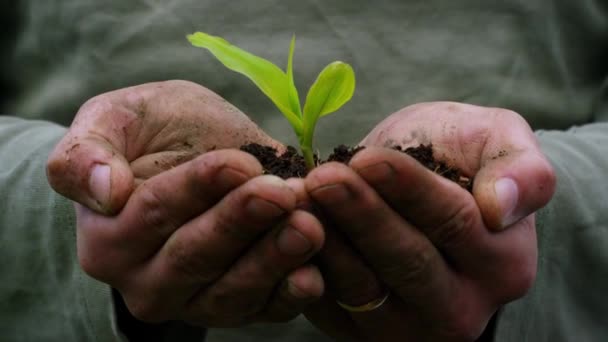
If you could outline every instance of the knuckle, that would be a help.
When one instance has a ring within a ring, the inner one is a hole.
[[[414,252],[406,262],[406,267],[407,273],[412,280],[418,279],[421,280],[425,280],[429,277],[432,260],[432,253],[431,249],[427,248],[418,248],[413,250]]]
[[[176,273],[187,277],[187,278],[195,280],[200,283],[205,284],[209,283],[219,277],[221,273],[220,269],[215,270],[213,266],[217,263],[204,256],[201,252],[196,250],[191,242],[184,242],[184,240],[179,240],[175,239],[167,248],[167,263],[171,273]]]
[[[466,243],[467,239],[473,232],[475,226],[479,224],[479,217],[476,205],[473,201],[463,201],[460,207],[453,211],[454,212],[447,216],[443,223],[431,228],[427,229],[430,239],[435,244],[444,248],[449,248],[456,247],[460,244]]]
[[[248,224],[244,224],[237,219],[238,214],[231,213],[225,210],[218,210],[214,218],[213,230],[221,235],[226,236],[232,239],[242,241],[249,241],[256,237],[260,232],[255,229]]]
[[[46,163],[46,173],[49,183],[54,190],[68,197],[70,193],[74,183],[82,182],[82,177],[76,169],[81,166],[82,160],[79,155],[73,156],[81,146],[75,139],[77,138],[71,137],[68,133],[54,149],[52,153],[49,156]]]
[[[256,215],[252,215],[251,210],[246,210],[243,206],[247,198],[251,198],[250,193],[243,191],[227,199],[228,200],[216,209],[213,218],[213,231],[234,241],[247,242],[257,238],[279,223],[280,215],[282,211],[277,214],[272,212],[276,206],[268,205],[262,200],[262,210],[257,210]],[[280,208],[275,211],[280,211]]]
[[[113,100],[111,94],[116,94],[117,92],[121,92],[124,90],[116,90],[116,91],[99,95],[91,98],[81,105],[76,115],[71,127],[77,129],[86,126],[85,122],[92,118],[99,117],[103,116],[104,114],[113,113],[117,112],[117,107]]]
[[[393,275],[390,277],[395,279],[395,284],[400,284],[400,287],[405,290],[403,293],[407,293],[413,291],[412,293],[417,293],[417,290],[432,283],[432,278],[433,274],[432,269],[435,256],[435,251],[431,248],[418,244],[419,245],[410,246],[408,255],[402,262],[393,264],[385,273]]]
[[[60,158],[50,157],[53,159],[49,159],[46,165],[46,172],[47,178],[51,187],[56,191],[63,194],[65,193],[65,182],[68,180],[64,177],[66,169],[66,163]]]
[[[144,182],[138,190],[138,195],[141,205],[141,210],[138,211],[140,221],[145,227],[150,229],[162,237],[166,236],[175,229],[176,223],[171,220],[171,216],[168,207],[163,201],[161,196],[156,193],[153,189]]]
[[[59,155],[60,153],[58,150],[62,149],[61,144],[56,146],[49,156],[46,163],[46,171],[47,177],[53,186],[53,182],[60,178],[66,169],[66,165],[65,158],[61,158]]]
[[[96,108],[100,106],[104,107],[108,108],[107,107],[109,103],[109,94],[111,93],[103,93],[105,94],[100,94],[90,98],[83,103],[79,109],[79,111],[85,111],[91,108]]]
[[[167,248],[167,257],[168,267],[177,273],[192,277],[199,274],[196,269],[192,264],[192,254],[188,247],[181,242],[175,241]]]

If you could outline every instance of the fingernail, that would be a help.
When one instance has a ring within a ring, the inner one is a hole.
[[[311,242],[302,234],[296,229],[292,227],[287,226],[280,232],[277,238],[277,247],[281,253],[286,255],[293,256],[302,255],[308,253],[312,247]]]
[[[287,290],[289,294],[293,297],[302,299],[310,297],[310,295],[305,292],[304,292],[296,286],[290,281],[287,281]]]
[[[111,169],[109,165],[101,164],[95,164],[92,169],[89,180],[89,186],[90,192],[93,198],[101,208],[102,208],[109,204],[110,195],[111,189]]]
[[[257,197],[253,197],[249,199],[245,205],[245,209],[249,215],[254,216],[258,216],[263,215],[263,217],[278,217],[284,214],[285,210],[274,203],[264,199]]]
[[[223,187],[227,189],[233,189],[244,183],[248,178],[247,174],[242,172],[226,166],[221,168],[213,177],[213,183]]]
[[[369,182],[376,183],[386,182],[391,180],[395,172],[392,166],[386,162],[381,162],[376,164],[370,165],[357,170],[359,174]]]
[[[342,184],[330,184],[314,189],[311,193],[316,200],[326,204],[333,203],[339,203],[344,202],[350,199],[352,195],[350,191]]]
[[[520,219],[515,214],[515,209],[517,205],[519,194],[518,188],[516,182],[509,178],[501,178],[495,182],[495,192],[499,206],[500,206],[502,217],[502,228],[507,227]]]

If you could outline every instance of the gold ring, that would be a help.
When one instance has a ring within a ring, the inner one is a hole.
[[[352,306],[341,302],[336,300],[337,304],[344,309],[350,312],[357,313],[367,312],[372,311],[377,309],[385,303],[389,296],[389,291],[384,296],[373,300],[369,302],[359,306]]]

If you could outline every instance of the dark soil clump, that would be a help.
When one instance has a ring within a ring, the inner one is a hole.
[[[305,177],[308,171],[303,158],[294,147],[289,146],[286,152],[279,156],[276,155],[277,150],[271,147],[252,143],[241,147],[242,150],[251,154],[259,160],[264,169],[264,173],[278,176],[285,179],[292,177]],[[414,158],[428,169],[442,176],[455,182],[470,192],[472,189],[473,179],[464,175],[460,170],[450,166],[443,162],[435,160],[433,153],[432,144],[415,146],[404,149],[398,146],[392,148],[405,153]],[[348,164],[352,157],[358,152],[365,148],[362,146],[350,147],[343,145],[338,145],[334,150],[332,154],[324,161],[317,161],[318,164],[334,161]]]
[[[340,145],[335,147],[333,151],[328,158],[326,162],[334,161],[343,163],[348,164],[354,155],[358,152],[365,148],[363,146],[349,147],[345,145]]]
[[[255,143],[250,143],[252,144],[243,145],[240,149],[256,157],[263,167],[265,174],[270,174],[275,175],[284,179],[295,177],[301,178],[306,176],[308,171],[304,159],[293,146],[288,146],[286,151],[279,156],[276,155],[277,150],[269,146],[266,146]]]
[[[450,166],[442,161],[438,161],[434,158],[432,144],[424,145],[422,144],[416,147],[410,147],[403,150],[400,146],[392,147],[396,150],[404,152],[418,161],[428,169],[442,176],[455,182],[470,192],[472,191],[473,179],[464,175],[459,169]]]

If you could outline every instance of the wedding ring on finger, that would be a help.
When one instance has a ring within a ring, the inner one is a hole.
[[[349,305],[336,300],[337,304],[344,309],[352,313],[360,313],[369,312],[377,309],[385,303],[389,296],[389,291],[384,296],[380,297],[362,305],[356,306]]]

